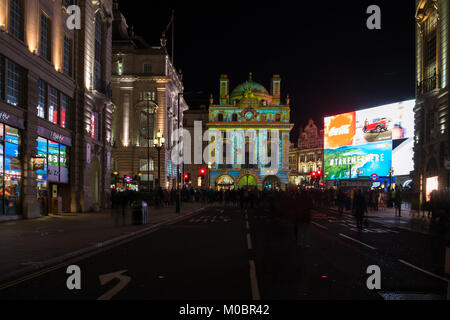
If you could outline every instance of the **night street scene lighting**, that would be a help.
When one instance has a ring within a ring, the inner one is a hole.
[[[134,310],[162,319],[294,319],[322,309],[357,313],[358,304],[380,301],[370,312],[384,312],[385,301],[433,301],[426,311],[448,304],[450,297],[450,55],[450,0],[284,2],[212,2],[207,6],[191,2],[103,0],[0,0],[0,301],[111,301],[139,301]],[[318,301],[331,307],[319,309],[309,301]],[[420,303],[401,307],[413,312]]]

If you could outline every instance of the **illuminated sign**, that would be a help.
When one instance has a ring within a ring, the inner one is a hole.
[[[124,179],[125,182],[132,182],[133,180],[130,176],[126,176]]]
[[[325,175],[327,180],[344,179],[353,179],[359,177],[370,177],[373,173],[380,177],[388,176],[391,169],[399,176],[408,175],[414,170],[413,154],[414,140],[414,114],[415,100],[402,102],[324,118],[324,155],[325,159],[324,168]]]

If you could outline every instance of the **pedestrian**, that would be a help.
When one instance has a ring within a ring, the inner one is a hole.
[[[400,190],[397,186],[395,193],[394,203],[395,205],[395,214],[397,218],[397,211],[398,213],[398,217],[401,217],[402,199],[402,195]]]
[[[362,232],[363,228],[364,215],[367,210],[367,206],[365,198],[361,191],[362,190],[357,189],[359,190],[355,191],[353,204],[354,202],[354,213],[357,224],[357,226],[358,232]]]

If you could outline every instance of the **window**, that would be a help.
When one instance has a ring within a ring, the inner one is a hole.
[[[59,92],[55,88],[51,87],[50,86],[49,93],[49,99],[48,120],[54,124],[58,124],[59,101],[59,96],[58,98]]]
[[[143,73],[146,74],[151,74],[152,72],[152,67],[150,63],[144,63],[143,66]]]
[[[73,0],[63,0],[63,4],[65,8],[67,8],[72,5]]]
[[[11,61],[8,61],[7,89],[7,98],[6,96],[7,103],[17,106],[21,105],[25,102],[23,100],[24,94],[24,72],[22,68],[16,64]]]
[[[150,142],[150,147],[153,143],[154,135],[154,114],[150,113],[150,114],[146,111],[142,111],[140,115],[140,141],[139,145],[143,147],[147,147]]]
[[[51,25],[50,20],[46,14],[42,13],[41,14],[40,29],[40,33],[39,52],[42,57],[50,61],[51,59]]]
[[[71,39],[64,35],[63,59],[63,71],[66,75],[71,76],[72,74],[72,43]]]
[[[98,136],[99,129],[98,131],[99,125],[99,120],[98,122],[99,114],[96,112],[92,112],[91,115],[91,138],[97,140],[99,139],[99,134]]]
[[[61,96],[61,103],[60,122],[60,126],[64,128],[66,128],[67,127],[66,118],[69,107],[69,97],[63,94]]]
[[[47,104],[47,87],[46,83],[39,79],[38,84],[38,103],[37,105],[38,117],[45,119],[45,111]]]
[[[219,114],[218,116],[218,120],[219,122],[223,122],[224,120],[224,115],[223,114]]]
[[[101,14],[98,12],[95,17],[95,45],[94,68],[94,86],[97,91],[103,92],[102,84],[103,74],[102,58],[103,54],[103,32]]]
[[[0,99],[3,100],[4,98],[4,73],[5,75],[4,68],[4,60],[5,60],[3,56],[0,56]]]
[[[237,114],[233,114],[232,116],[232,120],[233,122],[237,122],[238,120],[238,115]]]
[[[8,18],[9,20],[8,32],[15,37],[23,40],[24,36],[24,9],[23,0],[9,0],[9,14]]]
[[[69,183],[69,162],[68,164],[69,156],[68,147],[66,146],[38,136],[37,141],[37,158],[45,158],[45,163],[42,169],[37,171],[38,179],[43,183],[48,182],[65,183]]]
[[[2,124],[0,124],[0,215],[15,215],[19,214],[20,206],[21,182],[22,171],[20,149],[21,139],[19,130],[15,128]]]
[[[148,162],[148,159],[140,159],[140,165],[139,163],[140,171],[141,172],[150,172],[154,171],[154,160],[150,158],[150,162]]]

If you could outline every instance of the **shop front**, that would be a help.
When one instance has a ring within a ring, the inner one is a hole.
[[[40,211],[41,215],[47,215],[51,213],[55,214],[59,214],[63,212],[70,212],[71,192],[70,194],[69,159],[69,149],[71,146],[71,139],[46,129],[38,127],[37,150],[37,157],[33,159],[34,167],[37,177],[37,197],[40,207]]]
[[[21,147],[21,132],[24,128],[24,120],[2,111],[0,114],[0,216],[16,216],[22,214],[21,205],[22,172]]]

